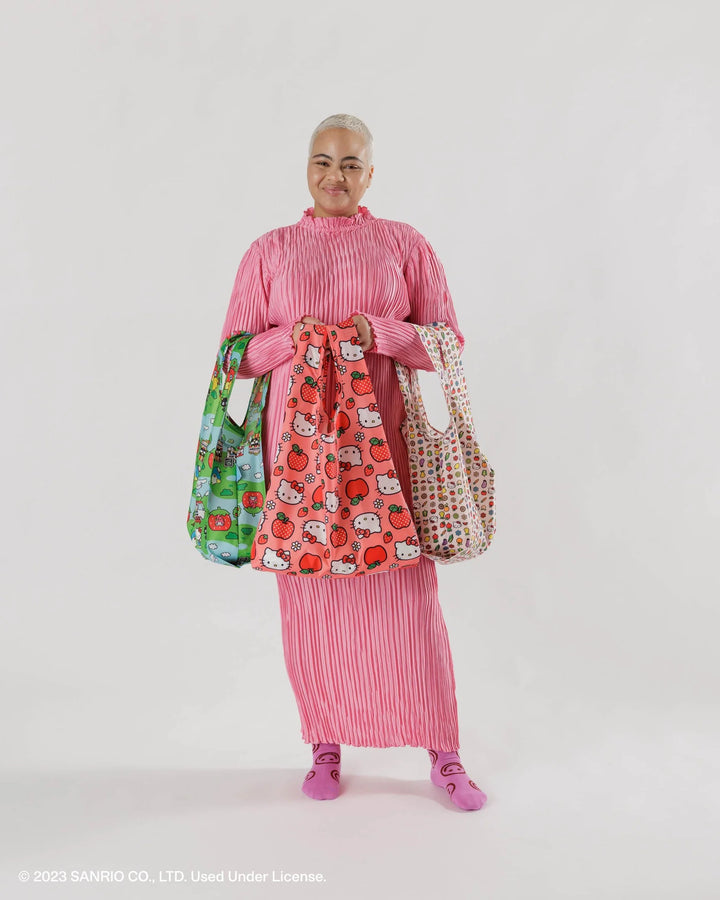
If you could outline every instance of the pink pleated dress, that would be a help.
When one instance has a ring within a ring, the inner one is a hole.
[[[269,470],[279,440],[294,352],[292,329],[305,314],[331,325],[359,313],[367,316],[375,341],[366,358],[398,477],[409,506],[411,498],[407,450],[399,429],[405,413],[392,359],[418,369],[432,370],[432,364],[411,323],[446,322],[463,342],[442,266],[429,242],[410,224],[374,217],[364,205],[352,217],[315,217],[310,206],[297,223],[265,232],[250,245],[239,265],[220,340],[241,329],[253,333],[237,375],[247,379],[273,370],[263,421],[263,454]],[[285,664],[298,707],[303,741],[375,747],[414,746],[444,751],[459,749],[455,679],[447,630],[439,601],[435,563],[421,555],[418,566],[356,578],[320,579],[277,574]],[[270,576],[248,571],[249,578]]]

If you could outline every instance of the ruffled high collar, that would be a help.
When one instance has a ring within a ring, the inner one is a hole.
[[[314,207],[309,207],[304,210],[302,217],[297,224],[303,227],[310,228],[317,231],[340,231],[360,227],[371,221],[375,218],[365,206],[359,204],[357,213],[349,216],[342,216],[318,217],[314,216]]]

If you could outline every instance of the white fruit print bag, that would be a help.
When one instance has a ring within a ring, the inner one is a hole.
[[[478,444],[457,337],[449,327],[441,322],[428,325],[414,325],[439,376],[449,415],[448,427],[440,432],[430,424],[423,403],[417,371],[394,361],[407,415],[401,429],[408,447],[414,520],[418,531],[422,553],[439,563],[452,563],[474,558],[488,551],[496,532],[495,489],[495,471]]]

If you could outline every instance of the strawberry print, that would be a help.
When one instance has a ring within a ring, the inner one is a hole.
[[[389,519],[392,526],[397,529],[403,528],[410,524],[411,519],[408,510],[395,504],[389,505]]]
[[[318,397],[317,382],[312,377],[307,376],[301,388],[301,398],[307,402],[314,403]]]
[[[354,323],[350,319],[333,326],[312,325],[302,346],[299,341],[293,361],[294,376],[288,380],[288,397],[268,491],[277,507],[259,529],[252,564],[258,570],[304,577],[324,578],[361,576],[417,564],[417,533],[405,498],[394,474],[392,456]],[[330,365],[334,371],[335,392],[331,398],[326,397]]]
[[[355,393],[359,395],[364,395],[369,394],[372,390],[369,374],[356,371],[351,372],[352,383],[352,388]]]
[[[322,559],[315,554],[309,553],[305,553],[300,559],[299,563],[302,574],[312,574],[320,571],[322,567]]]
[[[274,536],[286,540],[293,536],[292,535],[295,529],[295,525],[285,513],[279,511],[272,525],[272,532]]]
[[[391,457],[390,451],[385,440],[375,437],[370,439],[370,453],[373,459],[379,462],[389,460]]]
[[[362,478],[350,480],[346,486],[346,493],[352,505],[358,505],[362,499],[368,496],[369,492],[368,484],[366,480]]]
[[[331,537],[331,542],[334,547],[344,546],[347,542],[348,536],[346,528],[336,523],[332,524]]]
[[[231,515],[226,511],[221,509],[217,509],[210,512],[208,519],[208,527],[213,531],[228,531],[232,523]]]
[[[373,569],[379,566],[387,559],[388,555],[386,549],[381,545],[376,545],[365,550],[364,555],[364,560],[368,567],[368,569]]]
[[[342,436],[350,427],[351,423],[348,416],[345,412],[341,411],[337,413],[335,421],[336,423],[336,429],[338,436]]]
[[[333,480],[337,478],[338,472],[338,466],[335,454],[329,453],[326,459],[325,466],[325,471],[328,478]]]
[[[288,455],[288,466],[296,471],[302,471],[307,467],[309,460],[307,453],[304,452],[298,444],[293,444],[291,452]]]
[[[250,514],[255,515],[262,509],[264,502],[263,494],[259,491],[245,491],[242,496],[242,505]]]

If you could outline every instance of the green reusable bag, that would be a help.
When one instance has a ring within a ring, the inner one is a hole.
[[[238,425],[226,410],[243,353],[253,334],[241,331],[227,337],[220,346],[210,382],[202,418],[196,456],[191,498],[187,518],[187,528],[194,545],[204,557],[212,562],[239,567],[250,562],[250,550],[254,540],[266,493],[261,440],[262,414],[270,378],[270,372],[255,379],[249,404],[242,425]]]

